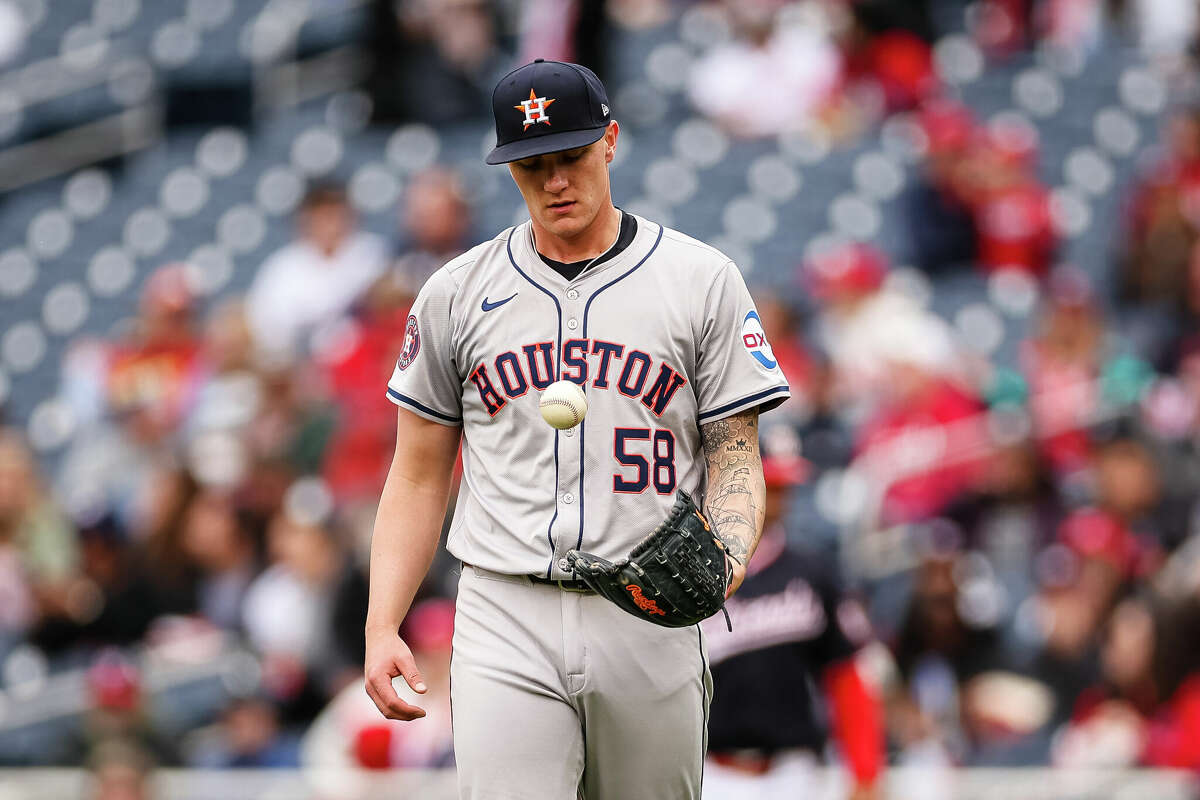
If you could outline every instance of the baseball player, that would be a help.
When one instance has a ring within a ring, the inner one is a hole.
[[[791,488],[806,478],[807,464],[790,446],[794,437],[773,435],[785,432],[774,428],[764,433],[763,469],[768,493],[763,535],[738,595],[729,601],[729,611],[737,623],[729,636],[709,619],[702,626],[713,642],[709,652],[716,687],[710,715],[709,761],[704,788],[704,800],[735,800],[749,796],[769,800],[803,797],[833,797],[817,771],[831,733],[852,776],[851,789],[840,796],[856,800],[873,800],[879,796],[878,777],[885,760],[881,702],[861,673],[854,656],[870,637],[870,625],[860,605],[841,592],[826,563],[788,546],[784,520]]]
[[[425,710],[400,698],[391,681],[398,675],[418,694],[425,684],[397,630],[436,548],[452,467],[461,438],[464,473],[446,546],[461,561],[451,675],[454,739],[461,797],[611,800],[699,798],[711,681],[700,627],[660,627],[664,597],[630,584],[628,609],[575,576],[582,557],[591,565],[626,559],[661,522],[695,525],[688,541],[717,537],[722,548],[717,605],[739,585],[762,530],[765,491],[758,451],[758,414],[786,400],[788,390],[737,266],[715,248],[613,206],[608,171],[621,133],[599,78],[582,66],[538,59],[502,77],[492,96],[498,143],[486,161],[507,165],[531,217],[446,264],[426,282],[413,306],[405,340],[386,392],[399,407],[396,450],[379,506],[372,546],[365,671],[367,691],[385,716],[405,721],[420,718]],[[558,379],[581,386],[590,406],[585,420],[569,430],[553,430],[539,417],[539,393]],[[703,514],[679,513],[688,500],[683,491],[703,498]],[[708,586],[709,557],[690,573]]]

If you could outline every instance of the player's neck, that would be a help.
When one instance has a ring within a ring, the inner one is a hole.
[[[534,246],[540,254],[552,260],[568,264],[595,258],[603,254],[615,243],[620,230],[621,212],[609,201],[598,213],[590,225],[578,234],[568,239],[552,234],[533,220]]]

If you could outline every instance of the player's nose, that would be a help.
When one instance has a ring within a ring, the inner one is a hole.
[[[545,191],[553,193],[558,193],[562,191],[567,187],[568,183],[567,179],[563,173],[558,170],[554,170],[547,179],[544,185]]]

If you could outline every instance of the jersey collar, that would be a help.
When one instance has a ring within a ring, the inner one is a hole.
[[[613,257],[582,272],[569,282],[554,269],[545,263],[535,248],[531,222],[527,221],[512,230],[512,251],[520,266],[540,283],[545,286],[563,290],[572,286],[583,286],[611,272],[627,268],[648,254],[657,239],[661,226],[637,215],[632,215],[637,223],[637,231],[630,245]]]

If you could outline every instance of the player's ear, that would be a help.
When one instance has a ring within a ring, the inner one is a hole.
[[[609,124],[605,132],[603,139],[605,143],[605,155],[606,163],[610,163],[614,160],[617,141],[619,134],[619,124],[613,119]]]

